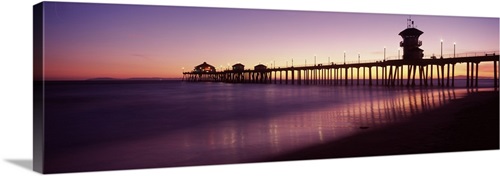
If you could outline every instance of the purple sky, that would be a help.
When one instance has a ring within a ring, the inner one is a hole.
[[[388,59],[397,59],[400,39],[398,33],[406,28],[406,22],[409,15],[395,15],[323,12],[256,10],[153,6],[63,3],[45,2],[45,79],[83,79],[99,77],[127,78],[132,77],[161,77],[176,78],[181,77],[182,67],[187,71],[192,70],[194,66],[206,61],[220,69],[241,61],[248,69],[261,62],[269,66],[275,61],[277,66],[291,65],[292,57],[295,66],[314,63],[314,55],[318,63],[326,63],[330,57],[331,62],[343,62],[343,54],[345,50],[347,63],[357,61],[359,52],[362,61],[375,60],[382,60],[385,46]],[[425,33],[419,39],[423,41],[422,48],[426,57],[440,54],[440,40],[443,39],[443,54],[453,55],[453,43],[456,42],[456,53],[494,51],[498,53],[499,43],[499,18],[448,17],[412,15],[416,27]]]

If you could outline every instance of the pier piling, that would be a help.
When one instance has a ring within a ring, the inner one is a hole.
[[[418,71],[418,86],[434,86],[434,73],[437,77],[437,85],[440,87],[455,87],[455,68],[456,64],[464,64],[466,67],[465,87],[479,87],[479,64],[482,62],[493,62],[493,87],[499,87],[498,66],[498,55],[485,55],[443,59],[424,59],[417,61],[393,60],[387,60],[383,62],[359,63],[336,65],[337,64],[323,65],[320,64],[312,66],[277,68],[267,68],[263,70],[228,70],[216,72],[183,72],[181,80],[191,82],[207,82],[246,83],[258,83],[304,85],[329,85],[336,86],[343,85],[347,86],[360,85],[380,85],[389,87],[400,86],[416,86],[417,73]],[[376,74],[374,79],[372,74]],[[406,75],[404,74],[406,69]]]

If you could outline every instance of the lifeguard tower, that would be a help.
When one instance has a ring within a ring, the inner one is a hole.
[[[422,44],[422,41],[419,40],[419,36],[423,34],[423,32],[419,30],[414,27],[414,23],[415,22],[408,18],[407,23],[407,28],[399,33],[399,34],[403,39],[404,40],[400,42],[400,47],[403,47],[403,60],[408,61],[417,61],[422,59],[424,55],[423,50],[419,48]]]

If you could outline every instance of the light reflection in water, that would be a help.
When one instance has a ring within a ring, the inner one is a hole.
[[[337,104],[307,111],[288,113],[268,119],[245,120],[241,121],[235,120],[207,125],[193,129],[181,130],[164,137],[164,141],[171,141],[172,136],[182,136],[183,145],[169,145],[169,155],[174,155],[173,159],[181,165],[245,162],[250,162],[298,149],[304,147],[332,141],[350,135],[365,131],[361,128],[378,128],[382,126],[407,120],[416,114],[431,110],[443,105],[454,99],[464,96],[467,91],[448,89],[430,89],[414,90],[403,89],[389,91],[393,96],[386,96],[387,92],[381,91],[360,91],[359,95],[353,96],[354,100],[342,105]],[[386,97],[384,98],[370,98],[372,97]]]
[[[461,89],[380,89],[356,90],[340,89],[336,92],[325,92],[314,94],[334,103],[325,103],[323,99],[313,99],[304,102],[311,104],[302,103],[301,99],[291,103],[295,106],[304,106],[308,108],[288,107],[277,110],[281,113],[265,112],[267,116],[260,117],[259,112],[254,112],[256,118],[247,118],[233,117],[189,127],[177,129],[163,133],[119,142],[112,142],[72,149],[69,155],[61,155],[53,160],[61,168],[87,167],[93,169],[156,167],[196,165],[253,162],[309,146],[316,145],[337,140],[347,136],[367,131],[359,127],[371,129],[408,120],[414,115],[439,107],[454,99],[462,97],[468,92]],[[262,102],[272,105],[279,106],[282,102],[272,97],[273,93],[266,92],[270,102]],[[294,93],[304,93],[293,89],[289,96],[293,96]],[[69,162],[77,158],[79,163]],[[228,96],[231,100],[234,96]],[[272,111],[274,107],[268,107]]]

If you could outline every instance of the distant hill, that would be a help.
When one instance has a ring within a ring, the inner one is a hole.
[[[143,80],[179,80],[182,78],[170,78],[152,77],[141,77],[127,78],[121,79],[117,78],[105,77],[100,77],[96,78],[91,78],[86,80],[89,81],[103,81],[120,80],[140,80],[138,81]]]
[[[129,78],[126,80],[164,80],[167,78],[153,77],[139,77],[135,78]]]
[[[108,77],[99,77],[97,78],[91,78],[86,80],[91,81],[104,81],[113,80],[117,80],[119,79]]]

